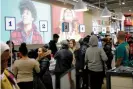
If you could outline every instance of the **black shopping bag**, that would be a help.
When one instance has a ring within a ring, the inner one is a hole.
[[[33,83],[33,85],[34,89],[46,89],[45,85],[43,83],[39,77],[40,76],[34,76]]]

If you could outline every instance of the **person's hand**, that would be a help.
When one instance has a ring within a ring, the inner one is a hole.
[[[44,57],[45,57],[51,54],[51,50],[46,50],[48,51],[44,53]]]

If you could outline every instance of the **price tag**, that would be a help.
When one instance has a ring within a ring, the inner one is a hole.
[[[14,17],[5,17],[5,30],[10,31],[16,30],[16,18]]]
[[[41,32],[47,32],[48,30],[48,21],[44,20],[40,20],[39,23],[39,27]]]
[[[69,23],[65,22],[63,22],[62,25],[62,31],[65,32],[69,32]]]
[[[106,27],[102,27],[102,33],[106,33]]]
[[[79,32],[85,32],[85,25],[79,25]]]

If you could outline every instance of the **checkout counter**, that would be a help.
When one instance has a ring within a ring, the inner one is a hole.
[[[107,71],[106,73],[106,77],[107,89],[133,89],[133,68],[132,67],[128,67],[120,66],[120,67],[113,69]]]

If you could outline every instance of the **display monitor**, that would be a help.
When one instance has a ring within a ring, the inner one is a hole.
[[[15,45],[19,45],[24,42],[28,44],[41,44],[48,43],[51,39],[52,35],[51,26],[51,8],[49,4],[41,3],[29,0],[2,0],[1,3],[1,10],[2,8],[1,19],[2,23],[1,24],[1,30],[2,36],[1,36],[2,41],[6,42],[6,41],[11,39],[13,41]],[[10,18],[8,17],[14,17],[15,20],[11,20],[10,22]],[[11,34],[10,36],[10,28],[12,28]],[[13,27],[10,26],[14,25]],[[15,22],[15,25],[14,24]],[[39,24],[40,23],[42,24]],[[44,28],[45,27],[47,28]],[[10,37],[11,35],[11,38]]]

